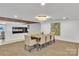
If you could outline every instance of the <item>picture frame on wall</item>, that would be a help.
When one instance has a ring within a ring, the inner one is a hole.
[[[60,23],[58,22],[54,23],[52,23],[51,26],[51,33],[55,35],[58,35],[59,37],[60,33]]]

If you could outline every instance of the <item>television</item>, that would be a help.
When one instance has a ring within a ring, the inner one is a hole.
[[[12,27],[12,32],[13,34],[18,33],[28,33],[28,31],[27,27]]]

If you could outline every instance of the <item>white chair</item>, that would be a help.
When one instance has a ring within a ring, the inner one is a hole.
[[[47,34],[47,37],[46,42],[49,42],[51,40],[50,35],[51,34]]]
[[[31,49],[34,48],[34,45],[37,44],[36,40],[33,39],[32,41],[31,36],[25,35],[25,49],[29,51],[33,50]]]
[[[55,32],[51,33],[50,32],[51,38],[51,42],[55,43],[55,38],[56,40],[55,36]]]
[[[50,44],[51,43],[51,39],[52,39],[50,34],[47,34],[46,37],[46,45]]]
[[[40,45],[40,49],[45,46],[46,39],[45,41],[46,37],[46,35],[44,34],[42,34],[40,35],[41,39],[39,43]]]
[[[55,40],[55,35],[50,34],[50,38],[51,42],[53,42],[54,44]]]
[[[54,44],[56,39],[55,36],[55,35],[53,35],[52,38],[51,42],[52,41]]]

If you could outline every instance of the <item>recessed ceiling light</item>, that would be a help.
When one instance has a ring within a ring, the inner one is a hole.
[[[64,20],[68,18],[66,17],[61,18]]]
[[[14,14],[14,18],[17,18],[19,16],[15,15]]]
[[[41,3],[42,6],[45,6],[45,2],[43,0]]]

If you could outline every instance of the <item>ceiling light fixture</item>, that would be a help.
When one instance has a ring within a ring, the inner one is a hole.
[[[45,21],[50,17],[48,16],[36,16],[35,18],[40,21]]]

